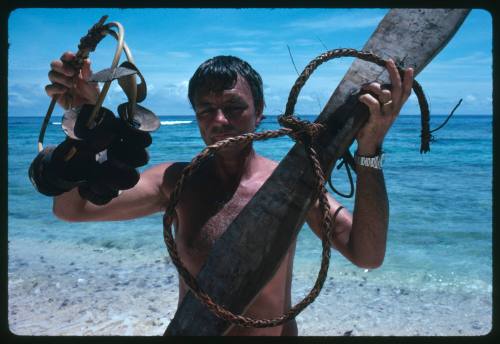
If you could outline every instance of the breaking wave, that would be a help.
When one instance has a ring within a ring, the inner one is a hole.
[[[161,125],[176,125],[189,124],[193,122],[192,120],[181,120],[175,121],[175,120],[173,121],[160,121]]]

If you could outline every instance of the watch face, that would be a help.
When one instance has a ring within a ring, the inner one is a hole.
[[[355,155],[355,162],[359,165],[367,167],[369,167],[377,169],[382,169],[382,165],[383,159],[384,158],[383,154],[381,154],[374,157],[367,157],[359,156]]]

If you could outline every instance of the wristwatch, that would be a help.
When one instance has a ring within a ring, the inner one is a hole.
[[[382,169],[383,155],[382,153],[372,157],[360,156],[356,152],[354,156],[354,159],[356,164],[361,166],[368,167],[380,170]]]

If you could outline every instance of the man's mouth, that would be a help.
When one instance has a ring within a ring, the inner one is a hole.
[[[235,136],[235,134],[231,133],[217,133],[219,134],[212,135],[212,138],[215,142],[223,140],[227,138]]]

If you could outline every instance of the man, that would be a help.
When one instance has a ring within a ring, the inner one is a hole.
[[[250,143],[221,150],[191,178],[176,209],[175,220],[176,240],[180,256],[191,273],[196,275],[207,258],[213,244],[276,168],[277,163],[257,154]],[[203,63],[194,74],[189,83],[189,98],[195,112],[201,136],[207,145],[232,136],[253,132],[263,118],[264,101],[261,77],[248,63],[232,56],[217,56]],[[357,184],[354,210],[352,215],[345,209],[341,210],[332,230],[331,244],[358,267],[375,268],[381,265],[385,254],[388,219],[388,203],[382,170],[368,166],[359,165],[357,169]],[[124,191],[105,206],[96,206],[81,198],[75,189],[54,198],[53,210],[56,216],[66,221],[106,221],[131,219],[163,211],[173,189],[186,163],[167,163],[154,166],[142,173],[139,182],[134,188]],[[388,61],[387,66],[392,85],[392,92],[375,82],[363,87],[369,92],[358,97],[370,110],[370,118],[356,137],[358,145],[357,156],[374,157],[380,153],[384,137],[410,94],[414,71],[408,69],[402,81],[393,61]],[[74,53],[65,53],[61,59],[52,62],[49,78],[52,83],[45,88],[49,96],[59,95],[59,103],[66,108],[72,89],[72,106],[96,102],[97,87],[86,82],[90,75],[90,64],[87,60],[79,74],[63,63],[74,58]],[[272,318],[280,315],[291,307],[291,292],[292,268],[295,246],[295,242],[289,249],[275,275],[261,291],[244,314],[256,318]],[[280,326],[260,329],[233,326],[228,330],[227,335],[297,335],[297,326],[294,320]],[[321,214],[317,201],[307,214],[307,222],[316,234],[321,234]],[[187,286],[180,280],[179,303],[187,292]],[[341,205],[329,195],[332,215]]]

